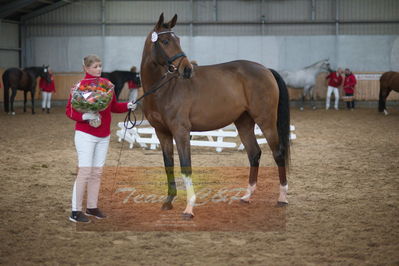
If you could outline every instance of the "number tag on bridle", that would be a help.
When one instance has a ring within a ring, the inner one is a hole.
[[[151,40],[152,42],[156,42],[158,39],[158,34],[155,32],[153,32],[151,36]]]

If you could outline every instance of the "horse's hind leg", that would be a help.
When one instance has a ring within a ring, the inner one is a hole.
[[[386,108],[386,100],[389,95],[391,91],[391,89],[387,88],[380,88],[379,101],[379,112],[384,112],[385,115],[387,115],[389,114]]]
[[[257,142],[256,137],[254,133],[254,127],[255,123],[253,119],[249,115],[249,114],[245,112],[234,122],[236,126],[241,140],[246,150],[248,157],[250,165],[249,182],[247,190],[245,195],[241,199],[242,202],[249,202],[251,196],[254,192],[256,188],[257,179],[258,173],[259,163],[261,155],[261,150]]]
[[[31,105],[32,113],[33,114],[35,114],[34,107],[34,100],[35,92],[35,88],[32,88],[31,91],[31,99],[32,107]]]
[[[162,206],[162,210],[169,210],[173,208],[172,204],[175,197],[177,193],[174,173],[174,169],[173,146],[173,138],[171,134],[165,133],[159,130],[156,130],[156,133],[161,145],[163,155],[165,170],[167,176],[168,188],[168,195]]]
[[[27,98],[27,91],[24,91],[24,101],[23,105],[24,103],[23,108],[23,112],[26,112],[26,108]]]
[[[9,114],[15,115],[14,106],[14,101],[16,96],[17,90],[18,89],[12,89],[12,93],[10,99],[10,107],[11,113]]]
[[[279,176],[280,184],[280,192],[278,202],[278,204],[283,205],[288,204],[287,197],[288,187],[286,175],[286,164],[285,159],[279,148],[279,137],[278,133],[276,120],[272,119],[273,115],[269,115],[264,117],[263,115],[262,120],[255,120],[258,125],[261,129],[263,133],[266,138],[273,155],[275,161],[278,167]]]

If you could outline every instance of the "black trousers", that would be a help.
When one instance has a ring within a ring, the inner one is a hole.
[[[346,104],[348,109],[355,108],[355,103],[354,99],[351,101],[347,101]],[[351,93],[345,93],[345,96],[352,96],[355,94]]]

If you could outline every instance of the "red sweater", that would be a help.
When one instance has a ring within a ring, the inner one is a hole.
[[[351,75],[345,77],[344,84],[343,88],[346,93],[352,94],[354,93],[354,89],[357,82],[355,76],[353,74],[349,74]]]
[[[337,72],[332,72],[325,78],[330,80],[328,80],[328,85],[333,87],[337,87],[336,88],[340,86],[342,82],[342,76],[337,74]]]
[[[110,128],[111,122],[111,112],[116,113],[128,112],[127,103],[118,103],[116,100],[115,94],[113,94],[113,98],[107,109],[103,111],[99,112],[101,119],[101,125],[97,128],[90,126],[88,120],[83,120],[82,117],[83,114],[73,109],[71,105],[71,95],[70,95],[66,109],[66,115],[71,119],[76,121],[75,129],[92,135],[98,137],[105,137],[109,136],[111,132]],[[105,79],[103,78],[95,77],[90,75],[86,73],[85,78],[81,82],[82,85],[87,85],[93,82],[93,79],[100,81]]]
[[[128,88],[131,89],[137,89],[138,87],[136,83],[134,81],[130,80],[128,82]]]
[[[52,75],[49,77],[51,77],[51,81],[49,84],[44,78],[40,78],[39,84],[39,88],[43,91],[48,92],[55,92],[55,88],[54,79]]]

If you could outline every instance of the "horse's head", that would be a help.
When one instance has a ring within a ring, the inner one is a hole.
[[[49,65],[45,66],[46,65],[43,65],[41,70],[39,74],[40,76],[41,77],[45,79],[46,79],[46,80],[49,84],[51,81],[51,77],[49,71]]]
[[[321,60],[319,63],[319,64],[321,71],[330,72],[331,70],[330,66],[329,59],[324,59],[325,60]]]
[[[151,56],[153,61],[157,64],[166,67],[169,72],[174,72],[176,71],[185,78],[190,78],[192,74],[193,67],[185,54],[182,50],[180,44],[180,40],[178,36],[171,30],[176,24],[177,18],[176,14],[169,22],[165,23],[163,13],[160,16],[158,21],[153,30],[147,35],[146,45],[151,45]]]

